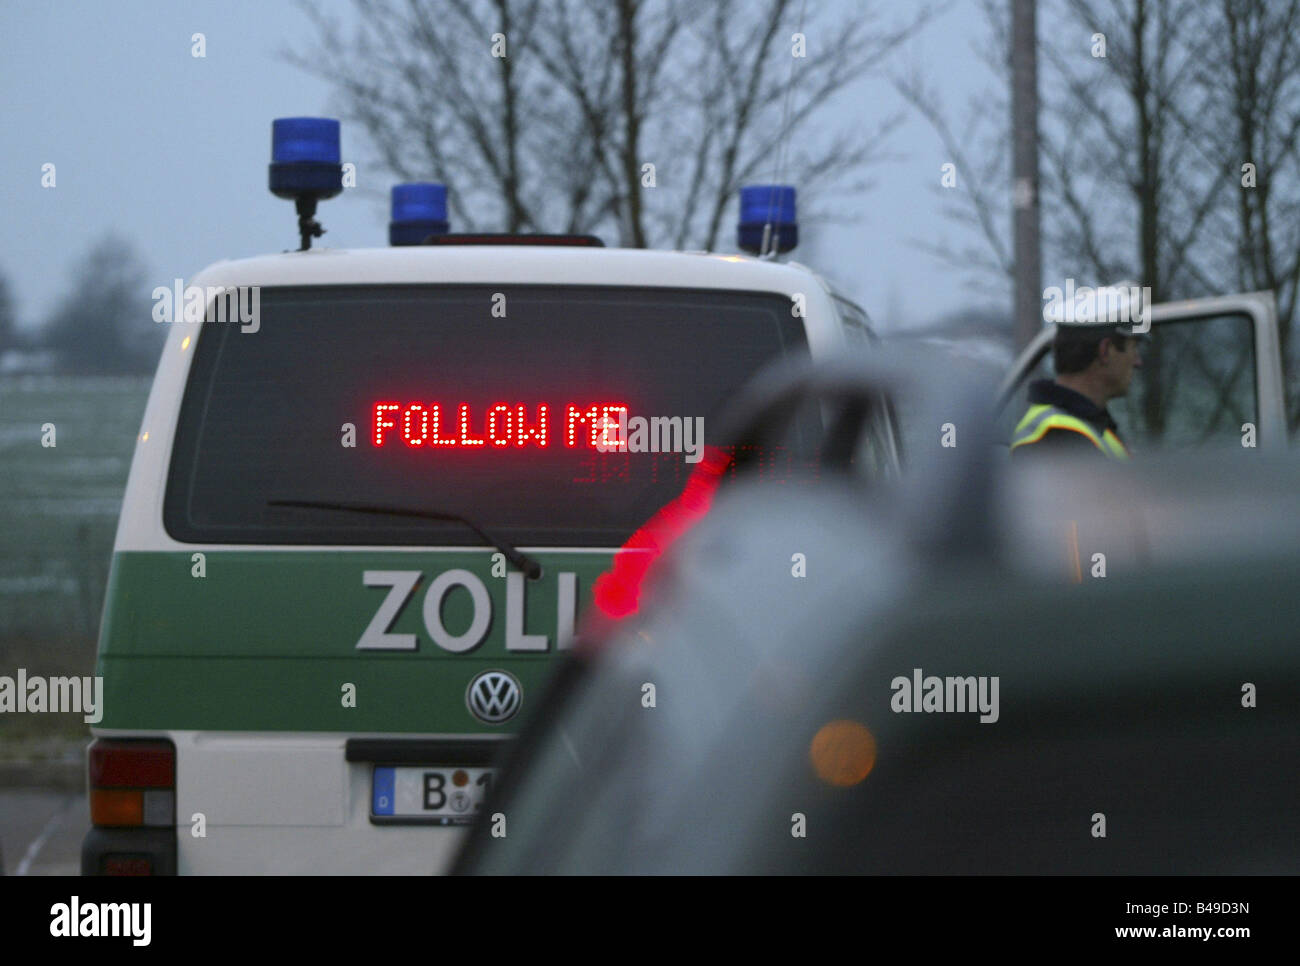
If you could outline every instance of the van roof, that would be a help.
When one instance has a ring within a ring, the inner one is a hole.
[[[358,249],[316,249],[216,262],[189,281],[196,285],[277,285],[410,284],[422,283],[616,285],[769,291],[787,294],[806,289],[810,281],[825,284],[805,266],[738,255],[617,248],[535,246],[449,245]]]

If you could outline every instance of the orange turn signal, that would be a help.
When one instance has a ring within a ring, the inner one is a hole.
[[[90,791],[90,808],[92,825],[101,826],[143,826],[144,796],[143,790],[103,789],[92,789]]]

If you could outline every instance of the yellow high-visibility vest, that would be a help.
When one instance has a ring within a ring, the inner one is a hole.
[[[1061,429],[1079,433],[1089,439],[1104,455],[1117,460],[1127,460],[1131,457],[1123,443],[1108,427],[1100,436],[1090,423],[1049,404],[1037,404],[1031,406],[1017,426],[1011,444],[1011,449],[1039,442],[1048,431]]]

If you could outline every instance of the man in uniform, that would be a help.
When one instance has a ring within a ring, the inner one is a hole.
[[[1147,338],[1133,333],[1131,325],[1058,323],[1052,349],[1056,378],[1037,380],[1028,387],[1028,410],[1017,426],[1011,442],[1011,453],[1019,460],[1027,453],[1095,451],[1115,460],[1129,460],[1129,453],[1107,408],[1108,401],[1126,395],[1135,369],[1141,365],[1139,342]]]

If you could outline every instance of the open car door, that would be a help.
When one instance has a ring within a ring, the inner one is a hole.
[[[1239,445],[1278,450],[1287,446],[1285,398],[1276,305],[1272,291],[1266,291],[1159,304],[1151,307],[1151,342],[1142,348],[1142,363],[1127,397],[1112,401],[1109,408],[1125,440],[1136,450],[1213,446],[1236,440]],[[1050,352],[1056,327],[1049,323],[1017,358],[1000,388],[998,400],[1001,423],[1007,437],[1026,408],[1026,389],[1032,379],[1052,377]]]

